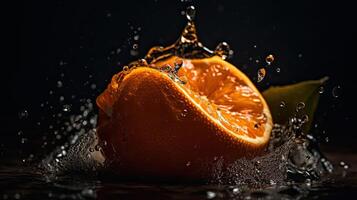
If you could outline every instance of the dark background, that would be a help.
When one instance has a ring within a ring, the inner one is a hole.
[[[0,156],[4,158],[22,156],[31,152],[45,152],[39,146],[39,138],[46,134],[51,134],[49,127],[53,122],[52,115],[62,108],[63,102],[58,101],[59,96],[65,96],[65,104],[72,104],[74,114],[80,105],[79,99],[84,97],[94,99],[106,86],[112,75],[120,70],[124,64],[144,56],[150,47],[157,45],[169,45],[177,39],[187,20],[181,13],[188,5],[195,5],[197,10],[196,22],[199,38],[203,44],[212,49],[221,41],[226,41],[234,51],[234,56],[229,60],[255,81],[257,69],[262,66],[265,56],[271,53],[275,55],[277,61],[268,68],[268,75],[265,80],[257,85],[262,90],[271,85],[280,85],[329,76],[329,81],[322,96],[316,117],[317,127],[312,131],[323,140],[322,145],[329,150],[350,151],[357,151],[355,127],[356,123],[354,98],[356,89],[355,77],[356,37],[356,20],[353,6],[341,1],[336,2],[318,1],[220,1],[216,0],[194,1],[169,1],[159,0],[141,1],[137,0],[123,1],[65,1],[53,0],[51,1],[25,1],[16,5],[16,12],[11,12],[5,20],[10,19],[11,30],[15,30],[10,40],[11,46],[15,47],[14,56],[9,65],[3,66],[1,76],[5,86],[1,96],[3,103],[1,111]],[[139,55],[133,57],[130,53],[134,35],[139,35],[138,48]],[[340,86],[338,99],[332,96],[332,87]],[[19,119],[18,114],[25,110],[29,113],[26,119]],[[57,80],[62,81],[64,87],[56,88]],[[22,137],[28,139],[24,145],[20,143]],[[276,67],[282,68],[280,74],[275,71]],[[93,83],[97,85],[95,89],[90,88]],[[39,105],[48,101],[44,108]],[[20,136],[16,135],[19,131],[23,132]],[[327,135],[329,142],[324,142]],[[258,58],[261,63],[255,63]]]

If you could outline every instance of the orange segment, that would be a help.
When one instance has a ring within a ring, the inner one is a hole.
[[[108,144],[104,149],[104,153],[110,166],[118,173],[125,176],[139,176],[160,178],[199,179],[207,179],[211,173],[210,164],[219,158],[223,159],[225,164],[229,164],[242,157],[251,157],[261,153],[268,141],[272,127],[271,115],[264,99],[249,79],[241,72],[232,65],[218,57],[214,57],[202,59],[182,59],[183,65],[176,75],[182,80],[187,80],[186,85],[172,79],[172,75],[149,67],[138,67],[126,72],[120,72],[114,76],[110,85],[96,100],[100,110],[98,133],[100,140],[105,140]],[[153,64],[155,68],[160,68],[167,65],[173,66],[178,57],[173,57]]]

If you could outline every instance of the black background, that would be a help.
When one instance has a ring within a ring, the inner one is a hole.
[[[270,85],[282,85],[310,79],[318,79],[326,76],[330,77],[321,100],[316,119],[318,126],[312,131],[316,134],[321,134],[324,130],[330,141],[322,144],[325,148],[349,151],[357,151],[355,127],[356,123],[354,98],[356,90],[355,59],[356,18],[352,6],[344,2],[310,1],[220,1],[216,0],[194,1],[169,1],[159,0],[141,1],[137,0],[123,1],[54,1],[25,1],[16,5],[16,12],[11,12],[5,20],[10,19],[11,30],[15,30],[10,40],[11,46],[15,47],[14,56],[9,65],[2,66],[1,75],[5,88],[2,92],[1,126],[0,147],[2,157],[15,156],[22,150],[29,152],[41,151],[36,140],[49,131],[48,126],[51,122],[51,115],[62,106],[57,99],[63,94],[66,103],[72,104],[74,109],[80,105],[78,99],[82,97],[94,99],[106,86],[112,75],[120,70],[124,64],[144,56],[148,49],[155,45],[167,45],[173,43],[178,37],[186,23],[186,18],[180,13],[189,5],[195,5],[197,10],[196,21],[199,38],[203,44],[212,49],[221,41],[226,41],[234,51],[234,56],[229,60],[255,81],[258,68],[262,66],[265,56],[271,53],[275,55],[276,61],[268,70],[268,75],[265,80],[257,85],[262,91]],[[134,32],[139,27],[139,56],[131,56],[129,52],[133,43]],[[21,138],[16,133],[21,130],[28,140],[25,146],[19,143]],[[334,99],[331,91],[334,86],[340,86],[339,97]],[[29,115],[26,119],[19,119],[18,113],[25,109]],[[54,107],[47,106],[41,109],[40,104],[47,101]],[[55,85],[59,79],[63,82],[63,87],[58,89]],[[89,88],[92,83],[96,84],[96,90]],[[275,71],[276,67],[282,68],[280,74]],[[70,99],[71,95],[76,95],[75,99]],[[55,94],[49,95],[51,89]],[[256,58],[262,62],[256,63]],[[119,47],[121,52],[117,53]]]

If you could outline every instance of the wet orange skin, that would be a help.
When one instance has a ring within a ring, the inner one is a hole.
[[[251,157],[262,153],[266,145],[259,145],[249,144],[236,139],[208,121],[205,115],[200,114],[197,107],[188,101],[187,97],[177,92],[177,87],[173,81],[154,70],[150,69],[143,72],[139,70],[133,70],[130,75],[120,84],[116,94],[105,92],[96,101],[103,108],[103,101],[111,102],[111,117],[100,108],[98,132],[99,139],[107,143],[103,148],[106,159],[106,164],[117,174],[124,177],[163,180],[207,180],[212,176],[215,160],[224,159],[223,165],[229,165],[239,158],[244,157]]]

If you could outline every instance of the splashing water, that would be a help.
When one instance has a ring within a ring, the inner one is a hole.
[[[277,185],[291,185],[295,183],[303,183],[308,186],[313,182],[319,180],[323,174],[332,172],[333,168],[331,164],[320,152],[315,138],[308,133],[302,134],[302,126],[310,119],[292,117],[287,124],[275,124],[272,133],[270,142],[264,154],[253,159],[243,158],[228,166],[223,166],[223,158],[218,157],[212,164],[213,172],[209,183],[214,184],[230,185],[234,188],[229,187],[231,195],[241,195],[248,190],[244,187],[252,188],[261,187],[265,188]],[[75,173],[97,175],[106,170],[102,148],[107,142],[98,143],[96,132],[97,116],[93,109],[93,105],[90,100],[84,100],[82,113],[78,115],[71,115],[67,121],[62,122],[66,128],[59,131],[59,135],[69,137],[65,143],[59,146],[38,165],[46,177],[52,180],[61,175]],[[220,43],[213,51],[202,45],[198,39],[194,22],[196,11],[192,5],[186,11],[187,24],[178,40],[174,44],[167,47],[152,47],[144,58],[123,67],[123,76],[136,67],[151,64],[174,55],[184,58],[204,58],[217,55],[224,59],[231,57],[233,53],[228,44],[224,42]],[[183,65],[183,60],[176,60],[174,66],[164,66],[158,70],[168,73],[171,78],[177,82],[185,85],[185,77],[178,77],[177,72]],[[262,82],[266,75],[266,68],[259,68],[257,82]],[[206,191],[207,199],[220,198],[221,193]],[[264,59],[269,66],[274,62],[274,56],[270,54]],[[83,196],[89,196],[94,195],[92,189],[82,190]],[[71,104],[64,104],[62,110],[66,112],[72,112]],[[301,102],[297,105],[297,112],[305,107],[305,103]],[[19,113],[19,117],[24,118],[28,116],[27,110]],[[64,83],[59,81],[56,87],[61,88]],[[286,102],[281,102],[280,106],[283,110]],[[343,168],[348,168],[348,164],[342,163]],[[191,163],[187,162],[186,167],[190,167]],[[134,51],[139,47],[133,46]],[[118,80],[124,78],[119,75]],[[276,72],[281,72],[279,67]]]

